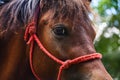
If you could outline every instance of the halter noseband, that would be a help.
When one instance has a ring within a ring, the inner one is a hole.
[[[37,24],[36,19],[32,19],[34,20],[30,23],[29,24],[26,28],[26,29],[24,37],[25,41],[27,41],[27,44],[30,44],[30,50],[29,57],[30,65],[33,75],[38,79],[36,80],[41,80],[37,74],[35,72],[33,66],[33,60],[32,62],[33,58],[33,51],[34,43],[36,42],[41,50],[50,58],[56,62],[57,63],[61,65],[59,69],[59,71],[58,75],[57,80],[61,80],[61,75],[63,70],[69,68],[71,65],[76,64],[87,61],[97,59],[101,59],[102,57],[103,56],[99,53],[94,53],[82,56],[79,57],[74,59],[70,60],[63,61],[59,59],[54,56],[47,50],[46,50],[40,41],[36,34],[36,22]],[[37,13],[34,18],[36,18],[36,17],[38,13],[38,10]],[[27,36],[31,35],[30,36],[30,37]]]

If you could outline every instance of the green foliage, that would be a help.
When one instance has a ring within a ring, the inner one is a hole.
[[[119,46],[120,48],[120,43],[119,38],[120,38],[117,34],[113,34],[111,37],[107,38],[103,35],[101,37],[99,41],[97,42],[96,40],[96,45],[95,46],[98,51],[99,49],[101,53],[107,53],[105,52],[110,53],[114,51],[118,50]]]
[[[110,21],[109,20],[109,25],[108,26],[112,27],[113,26],[118,27],[116,28],[120,29],[120,13],[116,15],[112,15]]]
[[[119,8],[120,6],[118,6],[119,4],[119,0],[100,0],[99,3],[98,7],[99,13],[103,16],[107,16],[106,11],[107,9],[111,9],[112,10],[113,9],[118,12],[119,10],[120,12]],[[114,13],[113,12],[113,14],[114,14]]]
[[[113,27],[114,26],[118,28],[119,30],[120,28],[120,0],[100,0],[99,3],[99,4],[96,8],[98,9],[98,13],[100,13],[102,17],[106,17],[106,22],[107,20],[109,24],[108,25],[109,27]]]
[[[102,21],[108,24],[106,28],[104,30],[102,34],[99,39],[99,41],[98,39],[95,43],[95,47],[98,52],[102,53],[104,57],[103,56],[103,60],[102,58],[104,65],[105,63],[105,66],[110,74],[111,74],[114,79],[115,80],[120,80],[120,0],[99,0],[98,5],[99,6],[94,7],[95,11],[96,9],[99,15],[100,13],[101,17],[101,21]],[[110,33],[107,32],[111,29],[112,31],[112,28],[116,28],[117,29],[117,33],[118,33],[117,35],[114,31]],[[106,37],[106,33],[107,33],[111,36],[107,37]]]

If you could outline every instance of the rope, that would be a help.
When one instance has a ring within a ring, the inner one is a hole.
[[[29,53],[30,57],[29,55],[30,59],[29,57],[30,61],[30,66],[33,74],[36,78],[37,80],[41,80],[37,74],[35,72],[33,66],[33,60],[32,62],[33,58],[33,54],[34,42],[36,42],[41,50],[50,58],[56,62],[61,65],[59,69],[57,80],[61,80],[61,75],[63,71],[63,70],[68,68],[72,65],[87,61],[95,59],[101,59],[102,57],[103,56],[99,53],[94,53],[82,56],[79,57],[72,60],[68,60],[64,62],[65,61],[62,61],[54,56],[48,51],[46,50],[40,41],[36,34],[36,25],[34,21],[32,22],[28,25],[26,29],[24,38],[26,42],[28,40],[27,44],[30,44],[30,55]],[[29,36],[30,34],[30,38],[28,38]]]

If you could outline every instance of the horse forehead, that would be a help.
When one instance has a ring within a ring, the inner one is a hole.
[[[47,22],[53,25],[58,23],[62,23],[62,24],[66,25],[66,27],[73,29],[86,29],[88,31],[92,32],[94,30],[93,27],[92,23],[87,23],[89,24],[88,26],[86,22],[85,24],[85,19],[84,21],[80,19],[80,21],[78,18],[78,21],[76,17],[75,21],[71,19],[68,17],[64,19],[62,19],[58,17],[57,19],[53,19],[54,14],[53,14],[52,10],[50,10],[48,11],[42,15],[41,19],[40,20],[41,22],[45,21],[49,21]]]

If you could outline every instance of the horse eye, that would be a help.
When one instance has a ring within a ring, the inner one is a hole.
[[[69,33],[68,32],[65,26],[63,25],[57,25],[53,30],[54,34],[57,36],[65,36]]]

